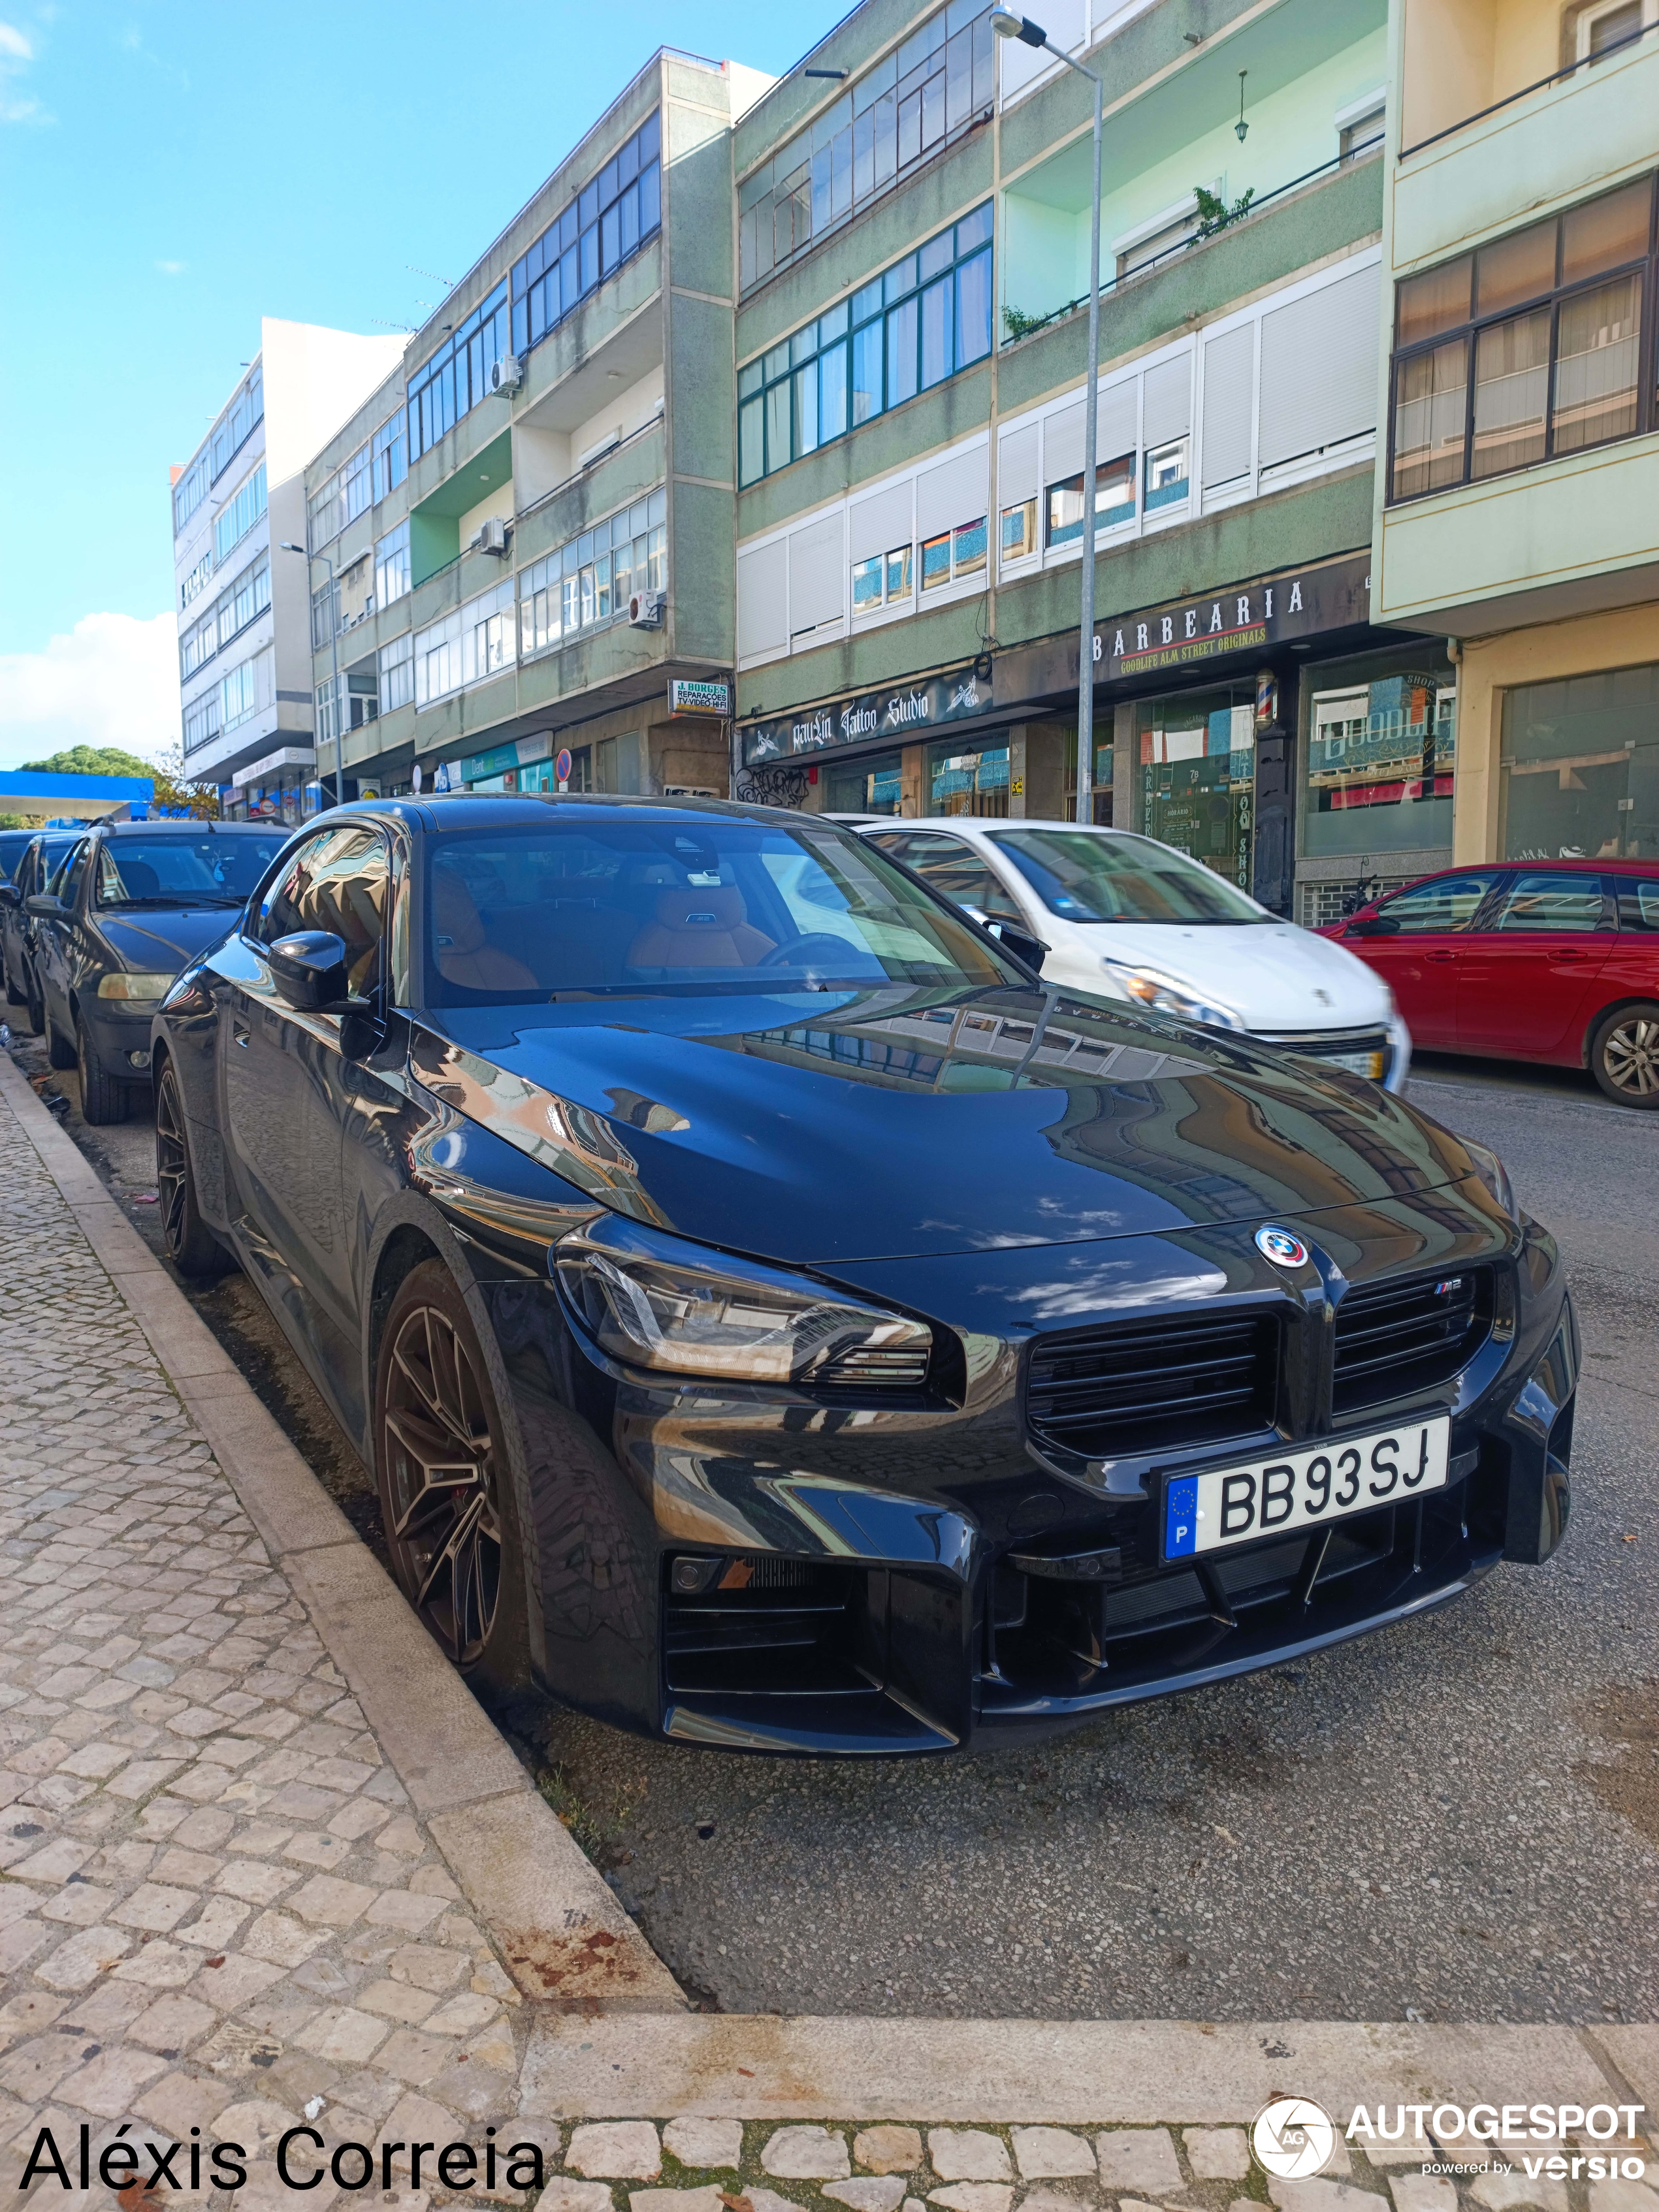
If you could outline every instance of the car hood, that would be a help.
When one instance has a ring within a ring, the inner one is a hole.
[[[1345,947],[1288,923],[1203,926],[1069,923],[1045,915],[1042,933],[1053,948],[1044,970],[1057,981],[1081,987],[1085,973],[1092,980],[1104,960],[1154,969],[1236,1011],[1249,1031],[1273,1033],[1377,1026],[1387,1021],[1392,1011],[1388,989],[1378,975]]]
[[[136,971],[177,973],[202,957],[228,932],[240,909],[223,908],[154,908],[127,911],[98,911],[94,917],[98,933],[125,969]]]
[[[933,991],[899,987],[783,996],[627,999],[421,1015],[412,1035],[411,1072],[445,1106],[481,1123],[611,1208],[695,1240],[784,1262],[811,1265],[1089,1241],[1392,1200],[1467,1176],[1470,1164],[1457,1140],[1377,1087],[1244,1040],[1054,989]]]

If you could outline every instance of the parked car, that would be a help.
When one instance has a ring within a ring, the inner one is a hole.
[[[1419,1045],[1450,1052],[1589,1068],[1604,1093],[1621,1104],[1659,1109],[1659,860],[1560,860],[1492,862],[1445,871],[1377,900],[1322,933],[1357,953],[1390,988]]]
[[[134,1087],[149,1085],[149,1017],[179,970],[224,932],[285,840],[285,830],[258,825],[179,820],[112,823],[75,837],[58,858],[45,890],[28,896],[23,909],[34,927],[31,964],[51,1065],[79,1068],[83,1117],[94,1125],[125,1120]]]
[[[1518,1211],[1500,1163],[1370,1083],[1135,1004],[1059,990],[873,845],[812,817],[719,802],[549,795],[374,801],[338,809],[295,837],[226,936],[185,970],[153,1016],[158,1173],[167,1250],[187,1273],[240,1261],[375,1477],[396,1575],[454,1662],[497,1685],[532,1678],[567,1704],[642,1733],[720,1748],[825,1753],[921,1753],[1036,1735],[1115,1705],[1279,1662],[1455,1598],[1502,1559],[1541,1560],[1564,1532],[1578,1347],[1554,1242]]]
[[[0,880],[9,881],[13,879],[16,868],[35,833],[27,828],[0,830]]]
[[[44,1034],[44,1020],[33,967],[34,917],[27,912],[27,899],[44,890],[58,859],[76,842],[80,832],[48,831],[27,834],[21,853],[13,864],[9,876],[0,882],[0,960],[3,961],[5,994],[9,1006],[22,1006],[27,1024],[38,1035]]]
[[[1362,963],[1271,913],[1215,872],[1171,848],[1134,833],[1050,821],[944,817],[864,826],[860,833],[917,872],[951,902],[1045,945],[1044,979],[1290,1048],[1402,1090],[1410,1065],[1412,1035],[1389,995]]]

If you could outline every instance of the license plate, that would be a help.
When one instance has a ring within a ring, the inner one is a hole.
[[[1322,1055],[1331,1065],[1374,1080],[1381,1080],[1385,1073],[1386,1054],[1379,1049],[1357,1053]]]
[[[1443,1487],[1448,1480],[1449,1419],[1443,1416],[1359,1437],[1345,1438],[1170,1480],[1166,1490],[1164,1558],[1173,1560],[1344,1517]]]

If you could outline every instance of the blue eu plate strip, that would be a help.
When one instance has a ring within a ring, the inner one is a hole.
[[[1198,1480],[1194,1476],[1170,1482],[1166,1493],[1165,1558],[1172,1559],[1191,1555],[1195,1552]]]

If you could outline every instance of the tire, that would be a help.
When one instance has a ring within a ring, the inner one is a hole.
[[[26,993],[18,989],[12,977],[8,961],[4,969],[4,984],[6,1002],[9,1006],[27,1006]]]
[[[46,1042],[49,1064],[54,1070],[67,1071],[77,1068],[78,1060],[75,1045],[62,1036],[43,1004],[40,1014],[40,1027]]]
[[[398,1287],[385,1321],[376,1365],[374,1426],[374,1461],[386,1537],[396,1577],[426,1628],[459,1670],[483,1685],[508,1692],[527,1680],[524,1555],[504,1427],[478,1340],[461,1292],[444,1266],[433,1260],[413,1269]],[[448,1478],[439,1485],[431,1477],[441,1468]],[[454,1480],[470,1466],[471,1480]]]
[[[1616,1103],[1641,1109],[1659,1109],[1659,1004],[1650,1001],[1623,1006],[1608,1014],[1593,1030],[1588,1061],[1600,1089]]]
[[[30,1032],[39,1038],[46,1036],[46,1021],[44,1007],[31,969],[26,968],[24,975],[24,988],[25,1023]]]
[[[189,1151],[182,1091],[171,1060],[164,1060],[156,1094],[156,1172],[164,1252],[181,1275],[192,1279],[209,1279],[227,1270],[228,1255],[201,1216]]]
[[[81,1109],[83,1119],[90,1126],[108,1126],[126,1121],[130,1104],[129,1085],[110,1073],[107,1066],[94,1043],[83,1019],[76,1018],[76,1054],[82,1095]]]

